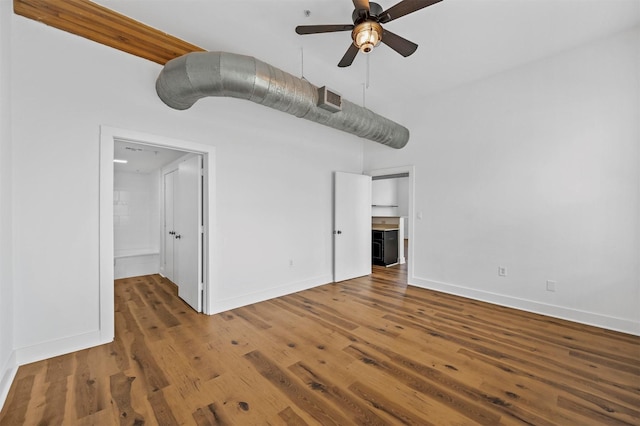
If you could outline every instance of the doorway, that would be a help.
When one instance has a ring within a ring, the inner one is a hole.
[[[100,126],[100,201],[99,228],[100,242],[99,247],[100,325],[101,341],[106,342],[113,340],[115,330],[114,311],[114,222],[114,152],[116,141],[124,141],[135,144],[150,146],[199,155],[202,160],[202,215],[202,232],[201,236],[204,258],[200,270],[202,281],[202,311],[206,314],[212,314],[214,280],[213,279],[216,268],[214,252],[215,248],[215,172],[215,148],[208,145],[175,139],[107,126]]]
[[[169,148],[116,139],[114,146],[114,262],[116,279],[159,273],[170,280],[178,289],[178,295],[197,312],[202,312],[202,266],[204,262],[202,238],[203,223],[202,210],[202,155]]]
[[[162,216],[161,207],[162,190],[160,181],[162,168],[188,153],[166,148],[120,140],[115,140],[114,145],[114,196],[113,211],[114,233],[114,279],[120,279],[162,272],[162,250],[160,229]]]
[[[366,173],[372,177],[372,223],[397,224],[403,235],[399,238],[398,261],[401,267],[405,267],[407,272],[407,280],[411,281],[413,274],[412,262],[414,249],[414,220],[415,216],[414,207],[415,166],[410,165],[398,167],[372,170]],[[380,187],[382,198],[377,198],[375,193],[376,185]]]

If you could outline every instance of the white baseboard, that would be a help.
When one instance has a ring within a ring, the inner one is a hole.
[[[640,336],[640,323],[630,320],[554,305],[488,292],[457,285],[412,276],[408,278],[410,285],[485,302],[529,312],[545,315],[552,317],[630,334]]]
[[[101,338],[101,334],[100,329],[96,331],[51,341],[46,342],[31,346],[16,349],[16,358],[18,365],[22,365],[81,350],[107,343],[111,343],[112,339],[108,339]]]
[[[6,364],[0,372],[2,374],[0,382],[0,408],[4,405],[7,395],[14,380],[19,366],[81,350],[111,342],[113,336],[101,337],[100,330],[92,332],[47,342],[14,350]]]
[[[16,352],[12,351],[11,355],[5,364],[0,371],[0,411],[3,407],[14,379],[17,372],[18,366],[16,359]]]
[[[214,314],[260,302],[315,287],[333,282],[332,277],[328,275],[321,276],[302,281],[291,283],[277,287],[234,297],[215,301],[211,306],[212,310],[211,314]]]

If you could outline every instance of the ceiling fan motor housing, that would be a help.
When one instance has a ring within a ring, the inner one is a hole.
[[[379,4],[373,2],[369,2],[369,11],[361,9],[355,9],[352,14],[352,20],[355,25],[371,17],[378,17],[378,15],[382,14],[384,10]]]

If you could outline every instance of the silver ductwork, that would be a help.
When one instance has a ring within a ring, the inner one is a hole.
[[[252,57],[223,52],[193,52],[167,62],[156,82],[156,90],[162,101],[172,108],[181,110],[188,109],[199,99],[207,96],[230,97],[244,99],[340,130],[398,149],[405,146],[409,138],[408,129],[367,109],[342,99],[341,111],[334,112],[318,107],[318,88],[307,81],[294,76]]]

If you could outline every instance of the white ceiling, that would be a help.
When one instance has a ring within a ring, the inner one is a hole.
[[[128,163],[114,163],[114,172],[124,172],[146,174],[159,169],[186,154],[186,152],[179,151],[161,147],[141,144],[123,141],[115,141],[114,146],[114,159],[124,160]]]
[[[338,68],[337,64],[351,42],[349,32],[332,33],[301,36],[293,32],[296,25],[351,23],[352,1],[343,0],[94,0],[101,4],[208,50],[225,51],[253,56],[297,76],[303,76],[317,86],[326,85],[353,102],[361,104],[366,97],[366,106],[370,108],[423,97],[524,64],[640,24],[640,0],[446,0],[386,24],[386,28],[418,44],[420,48],[411,56],[405,59],[382,44],[367,56],[359,54],[351,68]],[[395,4],[397,0],[378,0],[384,10]],[[311,15],[306,18],[304,10],[311,10]]]

